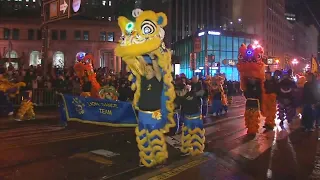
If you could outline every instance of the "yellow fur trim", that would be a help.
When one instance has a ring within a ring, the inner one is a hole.
[[[139,151],[140,161],[144,166],[148,167],[152,167],[156,165],[164,162],[168,157],[167,147],[166,144],[164,135],[161,131],[157,130],[153,130],[152,132],[148,132],[148,131],[144,129],[140,131],[139,132],[138,126],[135,130],[136,136],[136,140],[138,145]],[[144,146],[145,143],[149,143],[147,147]],[[144,135],[145,135],[145,137],[141,139],[139,138]],[[156,138],[154,140],[154,137],[158,137]]]
[[[277,111],[276,96],[277,98],[276,94],[265,94],[264,93],[262,102],[263,116],[267,117],[266,118],[264,123],[270,126],[273,127],[276,125],[275,123],[276,113]]]
[[[204,152],[203,151],[205,147],[204,143],[205,141],[205,136],[204,138],[205,133],[205,131],[204,129],[196,128],[193,130],[192,130],[187,127],[185,125],[182,129],[182,133],[181,140],[182,144],[181,151],[183,153],[189,153],[193,156],[194,156]],[[199,133],[200,135],[200,136],[198,135]],[[201,135],[202,137],[202,138],[200,137]],[[188,135],[185,135],[186,134]]]
[[[260,118],[260,114],[258,110],[254,109],[246,109],[245,114],[245,124],[248,129],[248,134],[254,134],[258,132],[259,128],[260,119],[258,118]]]
[[[33,104],[31,101],[23,100],[21,104],[16,115],[17,119],[23,120],[24,116],[26,115],[27,117],[27,119],[34,118],[35,118],[35,114]]]

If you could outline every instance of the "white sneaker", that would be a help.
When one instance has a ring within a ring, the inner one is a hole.
[[[223,111],[221,113],[222,115],[226,113],[227,112]]]
[[[189,153],[185,153],[181,154],[182,157],[191,155],[191,153],[187,152]]]
[[[12,116],[14,113],[15,112],[10,112],[9,111],[8,116]]]
[[[214,117],[218,115],[215,113],[213,113],[212,116],[214,116]]]

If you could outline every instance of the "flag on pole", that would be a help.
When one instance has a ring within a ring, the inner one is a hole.
[[[318,64],[316,59],[312,56],[311,61],[311,73],[317,73],[318,71]]]

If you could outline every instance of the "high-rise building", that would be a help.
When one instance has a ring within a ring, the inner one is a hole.
[[[0,0],[0,17],[11,16],[21,16],[25,17],[28,16],[39,17],[41,13],[41,7],[40,9],[41,4],[41,0]]]
[[[284,63],[285,56],[290,55],[292,50],[293,45],[292,40],[292,24],[288,22],[285,18],[285,0],[229,0],[225,2],[228,9],[224,15],[232,22],[237,22],[240,18],[243,25],[244,31],[250,34],[256,34],[261,37],[260,42],[264,46],[266,55],[275,57],[280,58],[281,63]]]
[[[170,9],[171,13],[170,20],[172,32],[172,37],[171,42],[173,43],[192,35],[197,32],[201,30],[210,29],[216,27],[217,15],[220,11],[220,7],[217,7],[217,3],[222,2],[222,0],[170,0]]]
[[[80,8],[81,8],[80,12],[82,12],[77,16],[72,19],[99,19],[103,20],[112,21],[116,20],[116,18],[118,11],[119,4],[126,0],[82,0]],[[0,0],[0,17],[20,17],[18,16],[27,17],[40,17],[41,13],[41,8],[42,0]],[[70,7],[73,5],[67,5]],[[70,1],[66,1],[67,3]]]

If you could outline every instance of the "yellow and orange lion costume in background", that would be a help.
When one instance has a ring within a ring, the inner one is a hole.
[[[252,44],[247,46],[243,43],[239,49],[238,63],[237,66],[240,76],[240,86],[246,98],[245,123],[246,127],[248,128],[247,133],[250,134],[255,134],[258,132],[260,120],[260,111],[264,112],[263,111],[263,104],[265,100],[266,102],[264,90],[265,72],[265,65],[262,60],[264,51],[262,47],[253,48]]]
[[[92,64],[94,57],[93,59],[93,55],[89,54],[86,54],[83,59],[78,59],[78,60],[74,66],[74,70],[75,70],[77,76],[79,77],[81,86],[82,86],[84,82],[83,78],[86,77],[88,77],[88,79],[91,83],[92,86],[90,94],[86,93],[88,92],[82,92],[86,94],[82,94],[85,96],[90,96],[94,98],[100,98],[99,93],[101,87],[99,83],[97,82],[96,78],[96,74],[94,71]]]

